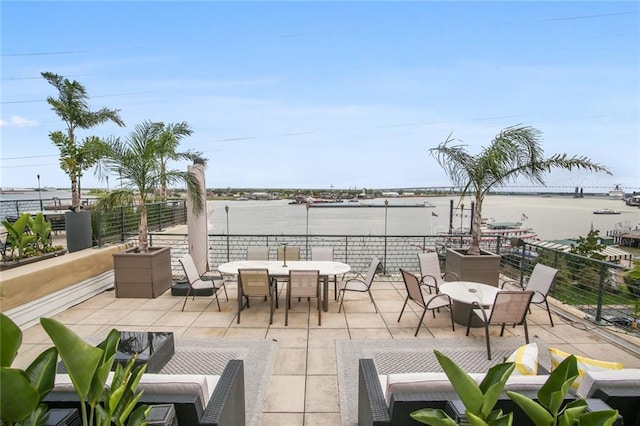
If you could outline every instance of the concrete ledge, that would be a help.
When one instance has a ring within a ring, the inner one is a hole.
[[[2,272],[0,276],[0,306],[3,312],[10,310],[17,307],[50,295],[102,274],[113,269],[113,261],[112,254],[122,251],[130,247],[127,243],[101,248],[86,249],[54,258],[23,266]]]

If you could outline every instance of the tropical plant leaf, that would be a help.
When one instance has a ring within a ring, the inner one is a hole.
[[[480,412],[482,406],[483,394],[480,388],[476,382],[454,362],[439,351],[434,350],[437,359],[452,385],[455,391],[463,403],[466,409],[476,413]]]
[[[51,347],[40,354],[26,369],[26,373],[31,383],[35,386],[39,393],[40,399],[44,398],[54,387],[58,356],[58,352],[55,347]]]
[[[572,384],[578,376],[577,359],[573,354],[566,358],[554,369],[545,383],[540,389],[537,394],[539,402],[543,406],[555,417],[563,405],[564,399]]]
[[[47,318],[41,318],[41,324],[58,349],[60,356],[78,395],[83,400],[85,400],[90,389],[92,380],[102,356],[103,350],[87,343],[69,328],[56,320]]]
[[[491,367],[480,384],[480,389],[483,394],[480,410],[475,413],[486,419],[493,409],[501,395],[507,382],[515,367],[515,363],[502,363]]]
[[[440,409],[427,408],[412,412],[410,415],[413,419],[424,424],[435,426],[457,426],[457,423],[447,415],[444,411]]]
[[[0,367],[0,418],[5,422],[10,424],[26,418],[38,407],[40,400],[38,390],[31,383],[27,375],[23,370],[4,367]]]
[[[582,415],[579,419],[579,426],[610,426],[614,424],[617,419],[618,415],[618,410],[602,410],[600,411],[590,412]]]
[[[18,352],[18,350],[22,342],[22,331],[12,320],[3,313],[0,312],[0,340],[2,343],[0,346],[0,367],[10,367],[14,360]]]
[[[530,398],[516,392],[508,391],[507,394],[510,399],[514,401],[533,422],[534,424],[539,426],[546,425],[552,425],[554,420],[553,416],[542,406]]]

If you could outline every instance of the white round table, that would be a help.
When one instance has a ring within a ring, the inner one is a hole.
[[[454,322],[461,325],[467,326],[471,309],[472,309],[472,303],[475,302],[485,307],[490,307],[493,303],[497,293],[501,290],[496,287],[487,284],[465,281],[454,281],[444,283],[439,286],[439,292],[445,294],[449,295],[453,302],[452,314]],[[470,327],[481,327],[483,324],[473,318]]]

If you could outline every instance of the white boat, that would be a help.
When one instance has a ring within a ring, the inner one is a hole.
[[[608,193],[609,197],[614,198],[621,199],[623,198],[625,194],[623,189],[620,188],[620,185],[615,185],[615,187],[611,190]]]
[[[621,212],[619,211],[607,208],[603,208],[593,211],[593,214],[606,215],[614,215],[621,214]]]

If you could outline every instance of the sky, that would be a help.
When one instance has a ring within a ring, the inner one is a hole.
[[[208,188],[405,188],[447,186],[452,182],[428,151],[452,135],[476,154],[505,127],[521,124],[541,130],[545,157],[557,153],[584,156],[609,168],[613,176],[579,171],[555,171],[545,176],[549,190],[605,191],[619,183],[627,192],[640,189],[640,1],[540,2],[371,2],[361,1],[218,2],[2,1],[0,5],[1,33],[0,186],[24,188],[41,186],[69,188],[69,179],[59,166],[59,154],[48,133],[66,128],[45,100],[58,92],[39,75],[46,70],[79,82],[88,90],[91,111],[105,107],[118,110],[127,127],[106,124],[77,132],[80,138],[89,136],[125,138],[141,121],[188,122],[194,133],[182,141],[178,149],[199,151],[207,159],[206,184]],[[81,181],[84,188],[108,186],[88,170]],[[522,180],[509,187],[528,190],[533,184]],[[175,162],[172,167],[186,171],[187,162]],[[110,186],[117,185],[117,176],[111,176]]]

